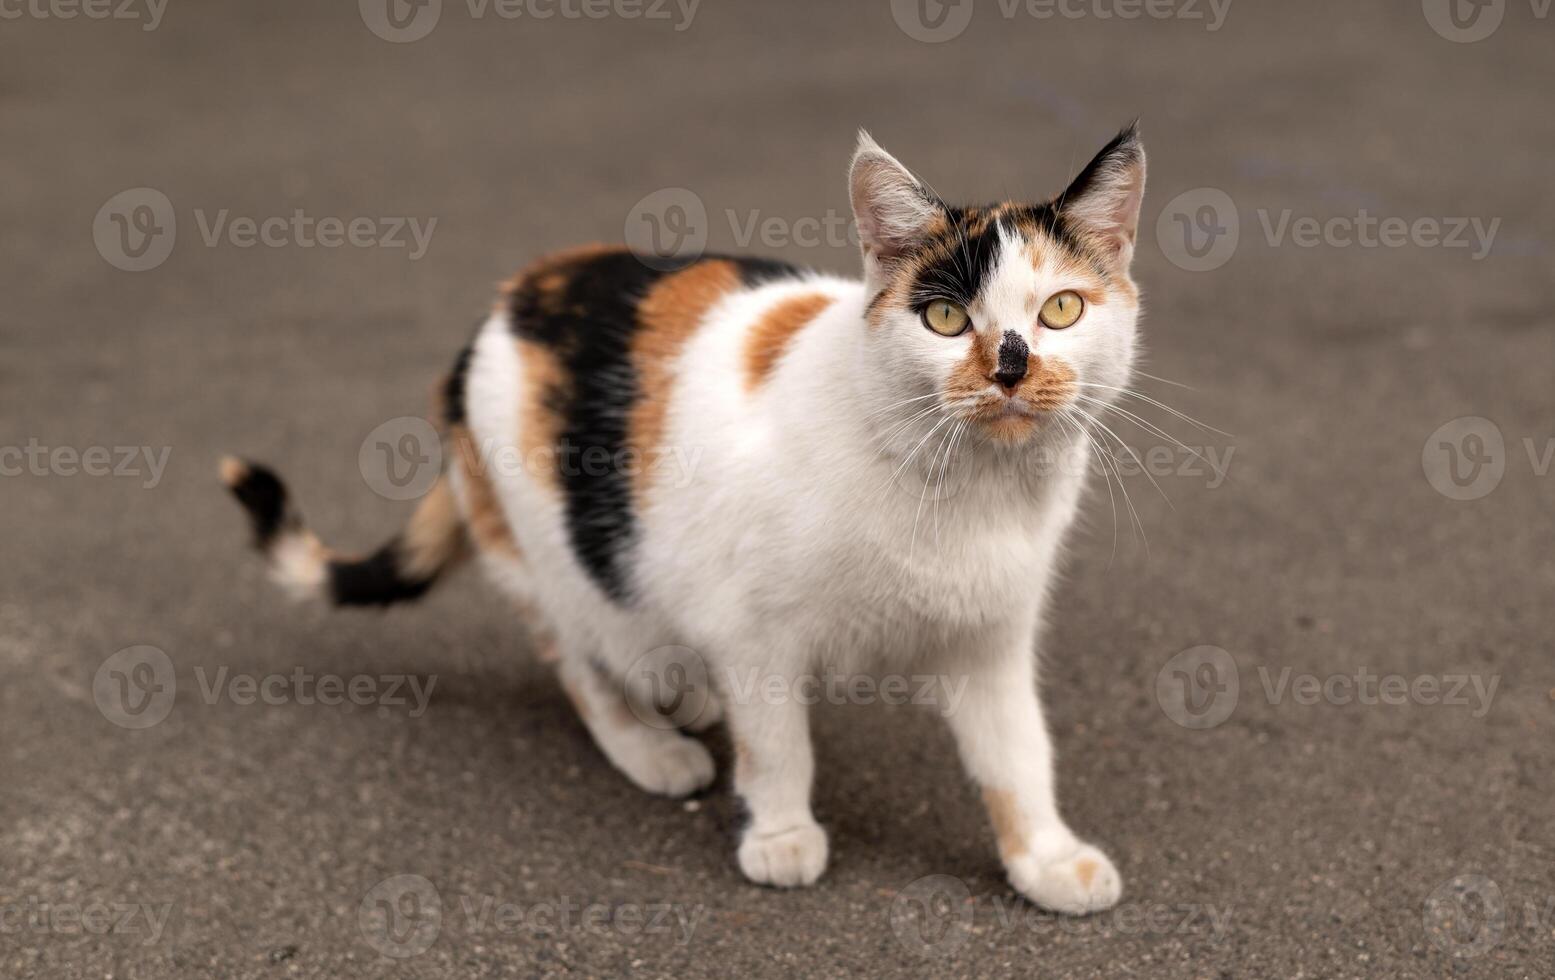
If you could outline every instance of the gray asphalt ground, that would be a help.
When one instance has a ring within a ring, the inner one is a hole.
[[[930,44],[900,28],[891,3],[703,3],[692,18],[510,19],[448,0],[432,33],[410,44],[381,40],[351,3],[172,2],[157,20],[62,18],[41,0],[0,21],[0,445],[0,665],[0,976],[26,978],[678,976],[1540,977],[1555,973],[1551,475],[1552,394],[1551,22],[1524,0],[1507,2],[1499,31],[1474,44],[1442,37],[1418,4],[1233,2],[1215,31],[1189,17],[1110,19],[1106,0],[1048,20],[980,1],[960,37]],[[419,607],[339,616],[291,606],[268,587],[213,470],[231,450],[281,466],[320,533],[347,549],[377,545],[409,512],[366,486],[358,448],[380,423],[418,414],[502,277],[546,249],[620,237],[637,202],[658,189],[686,188],[706,207],[709,244],[852,273],[851,244],[784,237],[846,213],[845,165],[861,124],[953,199],[1050,195],[1122,123],[1141,116],[1152,169],[1137,264],[1151,354],[1142,390],[1235,436],[1202,431],[1147,405],[1143,416],[1230,465],[1222,483],[1148,429],[1118,433],[1156,461],[1159,495],[1141,473],[1125,475],[1149,548],[1096,484],[1045,651],[1045,686],[1070,822],[1111,851],[1127,882],[1123,909],[1076,923],[1034,912],[1005,886],[981,806],[933,709],[885,704],[817,708],[817,814],[832,832],[833,862],[818,888],[787,893],[748,886],[732,861],[740,815],[726,784],[690,804],[645,798],[604,763],[502,600],[470,572]],[[306,217],[437,219],[427,248],[240,245],[202,223]],[[1349,243],[1340,224],[1309,239],[1281,220],[1500,218],[1488,256],[1413,232],[1393,248]],[[315,704],[288,681],[266,705],[227,681],[297,673],[379,684],[358,703]],[[388,675],[435,685],[423,711],[392,701]],[[104,204],[135,187],[167,195],[177,235],[140,196]],[[78,472],[91,447],[108,448],[121,476]],[[150,270],[121,271],[154,224]],[[1361,673],[1402,678],[1399,691],[1345,682]],[[1213,249],[1199,272],[1181,221]],[[779,221],[750,241],[740,231],[755,217]],[[147,446],[166,471],[116,450]]]

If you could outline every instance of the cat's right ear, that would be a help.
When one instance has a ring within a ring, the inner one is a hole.
[[[850,173],[850,196],[867,269],[872,275],[880,266],[889,264],[927,236],[933,224],[943,216],[942,205],[904,166],[882,148],[865,132],[861,131]]]

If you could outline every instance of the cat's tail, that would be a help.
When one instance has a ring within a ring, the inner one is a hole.
[[[446,472],[422,500],[403,530],[369,557],[358,559],[342,558],[324,546],[303,521],[280,479],[268,468],[227,456],[220,464],[221,477],[248,513],[256,546],[268,560],[272,577],[287,591],[298,598],[322,599],[339,606],[387,605],[417,599],[426,593],[442,574],[460,562],[468,554],[465,527]]]

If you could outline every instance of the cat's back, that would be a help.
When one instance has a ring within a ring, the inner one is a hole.
[[[526,268],[504,286],[502,305],[518,338],[601,363],[622,346],[663,347],[676,340],[683,341],[713,305],[730,296],[771,282],[802,279],[804,272],[797,267],[771,259],[709,255],[670,268],[620,246],[588,245],[548,255]]]
[[[554,505],[574,552],[598,587],[618,598],[629,590],[629,554],[642,529],[643,513],[666,488],[683,484],[680,442],[671,431],[671,404],[689,388],[720,388],[735,367],[687,371],[681,362],[689,347],[708,334],[729,328],[751,302],[809,281],[810,274],[792,265],[767,259],[710,255],[674,268],[662,268],[622,247],[586,246],[546,256],[519,273],[504,288],[495,315],[482,331],[467,365],[471,422],[477,442],[515,445],[524,464],[507,477],[530,513]],[[464,395],[463,381],[451,386]]]

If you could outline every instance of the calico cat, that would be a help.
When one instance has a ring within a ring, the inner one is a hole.
[[[1129,273],[1145,179],[1145,154],[1132,126],[1115,137],[1051,203],[950,207],[863,133],[849,175],[863,257],[862,282],[766,261],[710,256],[668,270],[619,248],[589,247],[544,258],[512,280],[442,387],[446,468],[400,535],[365,560],[338,558],[307,529],[273,472],[229,457],[221,474],[247,511],[274,576],[294,592],[341,605],[380,605],[418,598],[463,557],[474,554],[500,588],[517,599],[557,660],[561,683],[605,757],[642,789],[675,797],[709,786],[715,765],[704,744],[646,710],[670,707],[631,676],[647,653],[668,650],[704,660],[712,690],[694,721],[726,720],[735,749],[734,785],[751,815],[736,856],[750,880],[782,887],[813,884],[827,866],[828,838],[811,813],[812,756],[806,706],[799,698],[734,697],[721,678],[754,672],[788,681],[860,671],[933,670],[965,682],[959,705],[946,713],[970,776],[980,785],[1011,884],[1041,908],[1079,915],[1118,901],[1122,880],[1107,855],[1071,832],[1056,807],[1053,754],[1037,692],[1036,644],[1063,544],[1084,490],[1085,468],[1054,467],[1055,450],[1091,448],[1078,403],[1110,403],[1131,377],[1139,299]],[[924,497],[952,464],[960,476],[954,496],[935,495],[929,532]],[[691,467],[654,466],[677,452]]]

